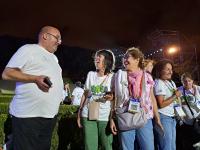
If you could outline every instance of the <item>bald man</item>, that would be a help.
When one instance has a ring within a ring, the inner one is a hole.
[[[58,113],[59,105],[62,99],[63,82],[62,77],[62,71],[58,63],[57,57],[53,54],[61,43],[61,36],[59,31],[57,28],[50,26],[45,26],[40,30],[38,38],[38,44],[27,44],[19,48],[15,54],[11,58],[2,74],[2,78],[5,80],[11,80],[16,81],[15,95],[13,99],[10,104],[10,113],[12,117],[13,145],[15,150],[50,150],[52,132],[54,128],[56,121],[56,114]]]

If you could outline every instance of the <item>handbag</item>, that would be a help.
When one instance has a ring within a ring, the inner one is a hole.
[[[100,105],[100,101],[96,100],[91,100],[93,101],[89,101],[88,106],[88,116],[89,120],[98,120],[99,118],[99,113]],[[100,85],[102,85],[108,77],[108,74],[105,79],[102,81]]]
[[[187,100],[185,92],[185,88],[184,87],[183,92],[184,96],[183,97],[185,100],[186,104],[188,107],[194,119],[193,126],[195,132],[199,134],[200,134],[200,119],[194,117],[194,113],[189,105],[189,104]],[[195,97],[195,99],[196,99],[196,98]]]
[[[128,106],[126,106],[122,107],[116,108],[116,116],[119,130],[124,131],[130,130],[133,129],[138,129],[144,126],[147,122],[147,118],[146,113],[143,108],[140,108],[139,112],[135,113],[132,113],[128,112],[127,107]],[[142,85],[141,90],[142,92],[140,92],[140,97],[141,97],[143,92],[144,92],[145,86],[145,81],[144,72],[141,80],[142,84],[140,85]]]
[[[88,109],[89,107],[88,111],[89,110],[88,114],[89,112],[89,120],[98,120],[99,116],[99,112],[100,102],[95,101],[94,100],[90,102],[89,102],[88,106],[89,104]]]
[[[116,111],[117,121],[119,130],[124,131],[130,130],[133,129],[137,129],[143,127],[147,122],[146,112],[145,112],[143,108],[141,108],[141,110],[139,112],[135,113],[123,112],[123,108],[117,108]]]

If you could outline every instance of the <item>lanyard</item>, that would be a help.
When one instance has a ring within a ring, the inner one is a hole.
[[[107,74],[103,81],[100,83],[100,85],[101,87],[106,80],[108,78],[109,74]]]
[[[136,95],[134,97],[133,88],[134,90],[133,85],[132,83],[131,85],[131,83],[128,77],[129,77],[127,73],[128,86],[129,94],[129,95],[134,98],[137,98],[135,97]],[[142,91],[144,87],[143,87],[144,73],[145,72],[143,72],[140,82],[140,88],[139,97],[140,99],[142,95]],[[144,84],[145,84],[145,83],[144,82]]]
[[[167,87],[171,92],[175,92],[173,91],[176,90],[172,82],[170,80],[169,83],[170,83],[169,85],[166,81],[162,80]]]

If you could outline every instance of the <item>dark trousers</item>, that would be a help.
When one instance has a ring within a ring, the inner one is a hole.
[[[56,123],[56,117],[52,118],[43,118],[39,117],[27,118],[18,118],[13,116],[12,119],[12,124],[13,140],[13,144],[14,150],[50,150],[52,133]]]
[[[188,125],[184,124],[181,126],[177,125],[177,141],[176,139],[177,145],[177,150],[195,150],[195,148],[193,147],[193,143],[194,144],[200,141],[200,135],[195,132],[193,126]]]

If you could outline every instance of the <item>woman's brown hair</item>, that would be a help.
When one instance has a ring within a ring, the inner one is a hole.
[[[173,62],[171,60],[167,59],[163,59],[159,61],[154,65],[154,67],[152,71],[152,75],[154,79],[160,79],[161,77],[161,73],[163,69],[164,69],[167,64],[171,64],[173,70]]]

